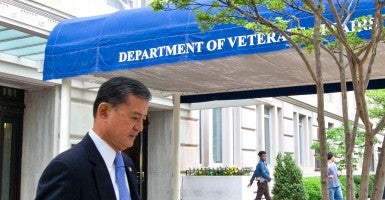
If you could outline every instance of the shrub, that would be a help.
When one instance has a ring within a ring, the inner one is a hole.
[[[242,167],[244,168],[233,167],[220,167],[218,168],[195,168],[187,170],[186,171],[186,175],[191,176],[233,176],[246,175],[250,175],[251,169],[251,168]]]
[[[304,179],[305,191],[311,200],[319,200],[322,198],[321,189],[320,178],[318,177],[305,177]],[[354,183],[355,197],[358,198],[360,190],[360,176],[356,175],[354,177],[353,175]],[[344,195],[345,197],[346,191],[346,176],[340,176],[339,179],[341,184],[341,188]],[[367,197],[370,197],[374,182],[374,175],[370,175],[369,180],[369,196]]]
[[[341,185],[341,189],[344,196],[345,197],[346,197],[345,193],[346,195],[346,176],[340,176],[339,179]]]
[[[276,157],[277,163],[274,174],[275,183],[272,191],[273,195],[273,199],[284,200],[308,200],[307,195],[304,188],[303,177],[301,169],[299,168],[294,160],[291,155],[287,154],[283,155],[284,154],[280,153]]]
[[[305,177],[304,180],[305,191],[307,194],[310,200],[321,200],[322,198],[321,190],[321,186],[319,177]]]
[[[355,187],[355,197],[358,198],[360,191],[360,176],[356,175],[357,176],[353,176]],[[374,177],[375,179],[374,175],[370,175],[369,180],[368,197],[369,199],[371,194],[373,188],[374,182]]]

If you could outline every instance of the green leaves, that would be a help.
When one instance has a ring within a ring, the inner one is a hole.
[[[304,180],[305,190],[308,195],[310,200],[322,199],[322,193],[320,181],[320,177],[318,176],[316,177],[305,177]],[[353,175],[354,185],[354,189],[355,197],[358,198],[360,191],[361,177],[357,175]],[[346,176],[340,176],[339,179],[341,184],[341,188],[344,195],[346,192]],[[372,189],[373,191],[374,179],[375,175],[373,174],[369,176],[369,194],[371,194]],[[369,195],[368,198],[370,197]]]
[[[164,0],[154,0],[154,1],[150,3],[150,5],[154,10],[155,11],[160,11],[165,9],[166,4]]]
[[[281,11],[286,8],[286,6],[285,1],[279,0],[267,0],[263,2],[263,5],[265,5],[267,9],[277,11]]]
[[[366,92],[367,101],[370,107],[369,112],[370,117],[376,119],[380,119],[385,113],[385,89],[380,89],[378,90],[370,90]]]
[[[313,28],[310,29],[294,28],[292,29],[291,30],[291,35],[292,40],[296,42],[299,47],[305,47],[308,53],[311,53],[314,49],[314,44],[313,40],[314,30]]]
[[[314,49],[314,41],[319,41],[332,52],[337,53],[342,48],[336,48],[342,45],[345,48],[351,48],[354,52],[358,52],[362,50],[368,42],[360,38],[357,33],[363,30],[370,30],[373,24],[372,15],[361,16],[354,19],[348,19],[355,8],[340,10],[339,5],[335,5],[341,22],[341,27],[339,27],[327,18],[323,18],[321,26],[321,35],[315,39],[314,28],[302,28],[299,20],[300,16],[314,16],[316,11],[323,16],[326,8],[328,6],[326,2],[322,5],[320,10],[313,2],[306,1],[278,0],[252,0],[248,1],[240,0],[217,0],[207,1],[185,0],[154,0],[150,5],[156,11],[174,9],[180,9],[191,10],[195,12],[197,21],[202,32],[209,30],[217,25],[224,24],[232,24],[242,26],[257,33],[261,33],[267,35],[273,31],[278,32],[283,31],[286,35],[287,39],[293,39],[295,45],[305,49],[308,53],[312,53]],[[267,11],[271,11],[271,16],[262,15]],[[342,30],[344,31],[344,37],[340,37]],[[315,5],[316,10],[313,10]],[[385,39],[385,34],[382,35]]]
[[[346,169],[345,150],[346,146],[345,143],[345,133],[343,127],[338,127],[328,130],[326,133],[327,141],[327,145],[328,151],[332,151],[337,159],[336,164],[341,169]],[[369,114],[372,119],[380,119],[385,113],[385,89],[380,89],[376,90],[370,90],[366,92],[367,102],[369,106]],[[358,164],[358,160],[363,156],[363,152],[365,139],[365,132],[361,130],[357,130],[354,149],[353,154],[353,166],[356,170]],[[311,148],[315,150],[316,154],[316,158],[319,159],[320,146],[318,141],[316,141],[312,144]],[[374,141],[375,144],[381,143],[375,136]]]
[[[333,152],[335,156],[337,159],[335,162],[339,169],[346,169],[345,151],[346,147],[345,142],[345,135],[344,128],[342,127],[339,127],[328,130],[326,133],[327,141],[327,150]],[[360,158],[362,157],[363,153],[365,137],[365,132],[361,130],[358,130],[356,136],[355,144],[353,154],[353,160],[352,158],[353,168],[355,168],[356,169]],[[312,144],[311,149],[314,149],[316,153],[315,157],[319,160],[320,150],[320,145],[318,141],[316,141]],[[379,143],[379,140],[377,138],[373,138],[375,143]]]
[[[236,176],[249,175],[251,171],[251,168],[247,168],[245,167],[241,168],[235,167],[221,167],[217,168],[195,168],[187,170],[186,171],[186,175],[191,176]]]
[[[274,175],[274,179],[275,183],[272,192],[274,196],[273,199],[284,200],[305,200],[309,198],[305,192],[302,172],[290,154],[285,154],[279,153],[276,158],[277,163],[275,167]]]

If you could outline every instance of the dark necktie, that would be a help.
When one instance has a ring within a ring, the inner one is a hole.
[[[131,198],[129,193],[128,188],[126,184],[125,175],[125,169],[123,160],[121,152],[120,152],[118,153],[117,153],[114,161],[115,167],[116,182],[117,182],[119,193],[119,200],[131,200]]]

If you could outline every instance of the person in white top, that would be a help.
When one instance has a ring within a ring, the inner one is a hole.
[[[72,200],[93,200],[97,199],[104,200],[141,200],[138,190],[138,182],[136,176],[136,172],[132,160],[122,151],[132,146],[136,137],[143,129],[143,122],[146,120],[151,94],[147,87],[139,81],[125,77],[115,77],[102,84],[99,90],[93,107],[94,123],[93,127],[86,135],[81,142],[72,148],[60,154],[51,161],[44,171],[39,181],[35,200],[55,199]],[[120,164],[123,156],[124,168],[116,168],[114,160],[117,154],[120,158]],[[119,169],[119,174],[125,175],[124,179],[116,175]]]
[[[340,182],[338,177],[341,176],[341,172],[338,169],[334,161],[335,158],[333,153],[332,152],[328,152],[327,156],[328,162],[328,179],[329,199],[332,200],[343,200],[343,195]]]

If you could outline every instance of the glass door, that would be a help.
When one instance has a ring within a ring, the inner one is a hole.
[[[18,89],[0,86],[0,200],[20,200],[21,163],[22,143],[22,127],[24,106],[24,91]]]
[[[20,179],[20,172],[21,162],[20,164],[21,156],[21,147],[20,126],[21,128],[20,120],[13,118],[1,117],[0,140],[0,174],[1,186],[0,188],[1,200],[14,200],[19,199]]]
[[[2,138],[1,147],[2,152],[1,159],[2,163],[1,164],[1,199],[4,200],[8,200],[10,195],[10,182],[11,156],[11,152],[8,150],[11,149],[12,139],[12,123],[6,123],[6,122],[2,124],[3,129],[1,134]]]

